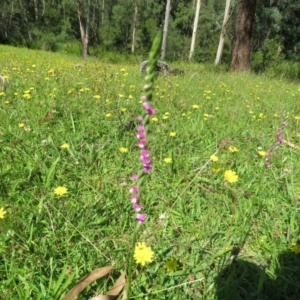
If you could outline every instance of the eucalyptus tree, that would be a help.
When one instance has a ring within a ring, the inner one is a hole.
[[[189,55],[189,59],[191,59],[193,55],[195,48],[195,44],[197,33],[198,27],[198,23],[200,10],[201,4],[201,0],[197,0],[197,2],[195,10],[194,24],[193,29],[193,33],[191,42],[191,46]]]
[[[215,65],[221,64],[220,63],[222,56],[224,45],[225,38],[226,34],[229,17],[229,12],[231,1],[232,0],[226,0],[225,10],[224,12],[224,16],[221,33],[216,57],[215,61]]]
[[[169,21],[171,8],[171,0],[167,0],[166,3],[165,19],[164,23],[163,36],[161,52],[161,59],[164,59],[166,55],[167,42],[168,32]]]
[[[250,70],[251,41],[252,33],[252,29],[256,8],[256,0],[238,0],[238,10],[236,19],[235,30],[235,38],[233,51],[232,55],[231,66],[231,71],[239,71]]]
[[[83,58],[87,57],[88,53],[89,40],[89,36],[90,16],[90,0],[84,1],[86,0],[78,0],[78,11],[77,9],[78,15],[79,25],[80,31],[80,35],[82,47],[82,56]]]

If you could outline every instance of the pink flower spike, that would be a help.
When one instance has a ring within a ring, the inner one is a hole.
[[[138,191],[138,186],[132,186],[129,190],[130,193],[133,193]]]
[[[138,175],[137,174],[133,174],[131,177],[131,179],[135,181],[138,180]]]
[[[143,107],[147,110],[151,108],[150,104],[148,102],[144,102],[143,105]]]
[[[265,165],[265,166],[269,168],[270,166],[271,168],[271,166],[270,162],[266,162]]]
[[[137,144],[138,147],[143,148],[146,146],[146,140],[142,139],[143,140],[140,140]]]
[[[142,149],[141,152],[141,156],[145,157],[149,157],[150,156],[150,152],[146,149]]]
[[[143,104],[144,109],[145,107],[146,113],[150,115],[155,114],[155,109],[150,106],[149,103],[145,102]]]
[[[133,209],[137,212],[141,211],[141,205],[137,203],[134,203],[133,205]]]
[[[141,139],[145,138],[145,132],[138,132],[136,136],[137,136],[137,138]]]
[[[132,204],[133,203],[134,204],[138,202],[138,196],[139,195],[135,194],[133,195],[132,195],[130,200]]]
[[[142,116],[138,116],[137,119],[140,123],[141,122],[143,121],[143,117]]]
[[[138,130],[139,132],[143,132],[145,129],[143,125],[138,125]]]
[[[143,214],[137,214],[136,218],[139,224],[143,224],[144,223],[146,218],[146,214],[142,213]]]
[[[152,168],[152,164],[151,163],[149,164],[144,164],[143,169],[144,173],[149,173],[150,172]]]

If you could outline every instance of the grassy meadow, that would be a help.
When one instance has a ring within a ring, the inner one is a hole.
[[[210,66],[195,64],[171,64],[172,68],[181,68],[185,73],[179,76],[157,76],[153,104],[157,113],[150,116],[149,148],[154,167],[144,181],[141,204],[148,217],[138,234],[137,241],[146,243],[154,253],[153,261],[145,266],[134,264],[131,285],[131,299],[173,300],[198,299],[232,300],[239,299],[300,299],[300,245],[299,241],[300,197],[300,83],[249,74],[230,74]],[[136,226],[135,214],[132,209],[129,190],[132,185],[131,175],[137,172],[140,165],[135,126],[132,121],[143,111],[140,98],[143,93],[144,79],[139,72],[139,61],[116,64],[91,58],[85,59],[46,52],[0,46],[0,72],[9,82],[0,94],[0,299],[61,299],[86,274],[99,267],[114,266],[114,271],[90,285],[80,293],[78,299],[89,299],[110,289],[116,280],[127,267],[132,247],[132,234]],[[231,170],[238,176],[224,177]]]

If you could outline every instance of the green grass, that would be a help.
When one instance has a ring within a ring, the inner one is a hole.
[[[149,217],[139,232],[138,241],[145,241],[155,253],[154,261],[144,267],[134,266],[131,290],[136,299],[298,299],[300,291],[299,279],[300,257],[290,251],[292,243],[299,240],[300,184],[299,149],[285,143],[278,147],[276,135],[279,127],[283,128],[283,138],[300,147],[300,90],[298,84],[250,74],[229,74],[204,65],[182,64],[177,66],[185,71],[184,76],[156,78],[154,105],[158,122],[151,121],[149,145],[154,168],[147,177],[143,191],[142,206]],[[143,112],[139,100],[143,92],[144,81],[139,72],[138,64],[121,63],[116,65],[94,59],[79,60],[79,58],[44,52],[1,46],[0,72],[9,77],[9,83],[0,97],[0,204],[8,212],[0,222],[0,290],[2,299],[60,299],[81,277],[98,267],[114,265],[116,269],[109,278],[100,279],[82,292],[79,299],[87,299],[99,293],[105,293],[126,267],[131,247],[131,237],[136,223],[130,202],[131,175],[139,170],[139,151],[136,146],[136,132],[123,126]],[[275,145],[270,168],[265,167],[265,158],[258,154],[259,147],[267,152]],[[240,179],[232,185],[224,182],[224,170],[234,170]],[[172,257],[179,263],[179,269],[173,273],[166,272],[165,263]],[[54,195],[54,189],[64,185],[69,193],[59,197]],[[219,162],[210,162],[210,156],[215,153]],[[228,150],[229,146],[237,147],[240,151],[233,153]],[[46,121],[45,116],[54,109],[53,117]],[[63,150],[59,147],[67,142],[71,148]],[[121,146],[129,149],[128,153],[120,153]],[[165,163],[164,158],[172,158],[172,164]],[[161,213],[166,213],[166,219],[158,219]],[[211,170],[217,163],[219,172]],[[170,137],[170,132],[177,132],[175,137]],[[283,126],[282,121],[288,121],[288,126]]]

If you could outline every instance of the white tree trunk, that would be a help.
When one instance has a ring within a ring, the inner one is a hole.
[[[166,6],[165,19],[164,25],[163,36],[161,52],[161,59],[163,60],[165,58],[166,52],[167,43],[168,31],[169,18],[170,14],[171,6],[171,0],[167,0]]]
[[[82,55],[84,59],[88,54],[89,33],[90,11],[90,0],[87,1],[87,7],[85,7],[82,0],[79,0],[78,12],[78,16],[80,28],[80,32],[82,47]]]
[[[216,65],[220,64],[223,52],[225,38],[226,36],[227,23],[229,18],[229,11],[230,5],[231,0],[226,0],[226,4],[225,9],[224,16],[221,33],[216,57],[215,61],[215,65]]]
[[[38,12],[38,4],[37,0],[34,0],[34,4],[35,18],[35,22],[38,22],[39,17]]]
[[[201,4],[201,0],[197,0],[197,3],[195,12],[195,16],[193,30],[191,45],[189,56],[189,59],[191,59],[194,53],[196,37],[197,33],[198,25],[199,16]]]
[[[136,33],[137,21],[138,9],[137,4],[135,1],[135,6],[134,17],[133,24],[132,41],[131,52],[134,53],[135,49],[135,45]]]
[[[106,1],[102,0],[102,5],[101,20],[102,26],[104,26],[104,14],[105,2]]]

